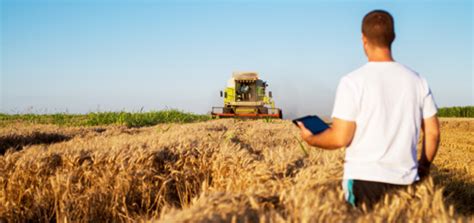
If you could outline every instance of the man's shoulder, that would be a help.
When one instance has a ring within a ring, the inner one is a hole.
[[[366,73],[370,71],[370,69],[368,65],[369,64],[365,64],[361,66],[352,71],[342,77],[348,79],[357,78],[359,76],[364,75],[362,74]]]
[[[366,75],[366,74],[371,72],[370,69],[366,63],[358,68],[352,71],[341,77],[340,81],[341,83],[343,82],[352,85],[358,85],[355,83],[362,81]]]
[[[399,68],[400,69],[406,72],[411,73],[411,74],[416,76],[419,77],[421,76],[419,74],[415,70],[408,66],[400,63],[397,63],[397,64]]]
[[[348,79],[354,81],[356,81],[362,79],[368,78],[369,74],[375,74],[380,73],[382,69],[384,71],[382,72],[386,72],[403,73],[412,76],[416,78],[421,78],[421,77],[416,71],[409,67],[403,64],[396,62],[395,62],[388,64],[384,64],[370,63],[370,62],[365,64],[343,76],[343,79]],[[381,65],[385,67],[383,67],[379,66]]]

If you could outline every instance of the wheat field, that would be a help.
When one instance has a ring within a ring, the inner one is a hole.
[[[353,209],[344,202],[341,181],[344,150],[324,151],[300,143],[298,131],[289,120],[217,120],[187,124],[161,124],[149,127],[132,128],[116,125],[89,127],[66,127],[16,122],[0,127],[0,221],[17,222],[95,222],[102,221],[127,222],[366,222],[473,222],[474,212],[474,119],[442,119],[442,136],[440,148],[430,178],[411,187],[386,197],[370,213],[364,209]]]

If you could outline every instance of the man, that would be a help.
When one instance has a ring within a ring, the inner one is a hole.
[[[369,62],[341,79],[338,87],[332,116],[333,120],[331,127],[321,133],[314,135],[300,122],[301,136],[310,145],[329,150],[347,147],[344,166],[343,187],[346,199],[351,205],[360,207],[364,202],[369,209],[388,192],[393,189],[405,187],[426,176],[438,149],[440,131],[436,114],[437,110],[433,97],[426,81],[415,72],[393,60],[391,53],[391,44],[395,38],[393,17],[387,12],[382,10],[375,10],[365,16],[362,23],[362,42]],[[421,158],[417,161],[417,144],[421,128],[424,132],[423,137]]]

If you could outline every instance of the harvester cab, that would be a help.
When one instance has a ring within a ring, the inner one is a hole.
[[[234,72],[232,76],[228,81],[227,86],[224,91],[220,91],[220,95],[224,100],[224,107],[213,107],[211,112],[212,116],[217,118],[232,117],[261,118],[275,118],[282,119],[282,110],[278,108],[275,108],[275,104],[273,100],[271,91],[266,94],[267,83],[259,78],[257,73],[253,72]]]

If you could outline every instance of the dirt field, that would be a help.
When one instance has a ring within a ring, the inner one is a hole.
[[[344,150],[324,151],[304,145],[306,154],[298,141],[299,137],[297,129],[288,121],[249,121],[219,120],[190,124],[166,124],[143,128],[128,128],[120,126],[85,127],[60,127],[52,125],[10,124],[0,128],[0,220],[19,221],[111,221],[204,222],[210,221],[253,222],[340,222],[355,221],[384,222],[427,221],[447,222],[451,220],[474,221],[474,119],[442,119],[442,142],[432,173],[432,177],[418,185],[385,198],[372,212],[355,210],[344,204],[342,189],[340,185]]]

